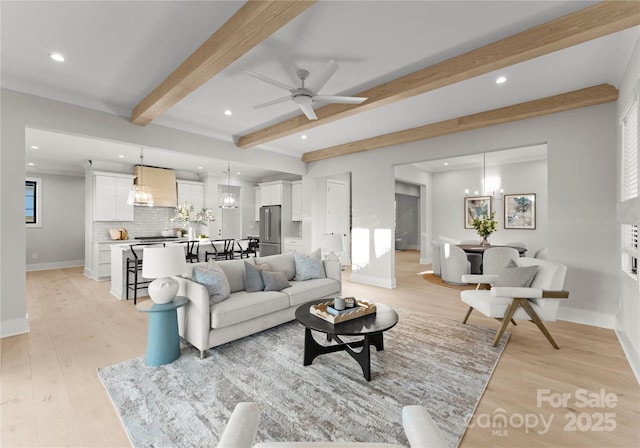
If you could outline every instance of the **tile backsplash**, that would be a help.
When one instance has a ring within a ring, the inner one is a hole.
[[[164,229],[172,229],[176,227],[180,227],[179,223],[170,221],[175,209],[168,207],[134,207],[134,221],[103,221],[93,222],[94,232],[94,241],[100,241],[111,240],[109,230],[113,228],[126,228],[130,239],[143,236],[159,236]]]

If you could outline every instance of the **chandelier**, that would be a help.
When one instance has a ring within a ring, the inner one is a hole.
[[[144,185],[143,178],[144,167],[143,158],[143,148],[141,147],[139,164],[140,168],[139,173],[141,174],[136,178],[128,196],[127,204],[137,206],[144,206],[153,207],[154,203],[153,196],[148,186]]]
[[[228,164],[228,168],[226,172],[227,174],[227,189],[222,194],[220,200],[220,207],[224,209],[238,208],[238,206],[235,194],[231,192],[230,177],[230,164]]]

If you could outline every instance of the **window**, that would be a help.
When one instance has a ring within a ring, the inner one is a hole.
[[[41,179],[37,178],[25,178],[25,223],[27,227],[42,227],[41,206]]]
[[[624,271],[632,275],[637,275],[638,255],[638,225],[632,224],[623,224],[622,227],[622,262]]]
[[[625,201],[633,198],[638,197],[638,101],[636,99],[624,115],[622,122],[622,183],[621,200]]]

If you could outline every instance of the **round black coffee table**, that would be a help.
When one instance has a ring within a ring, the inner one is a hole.
[[[376,303],[377,312],[372,314],[346,321],[335,325],[310,313],[310,306],[328,301],[332,299],[323,299],[303,304],[297,308],[295,314],[296,320],[305,327],[304,366],[310,365],[317,356],[338,351],[345,351],[359,363],[362,368],[364,376],[367,381],[371,381],[370,356],[370,345],[375,346],[378,351],[384,350],[383,333],[396,325],[398,321],[398,315],[394,310],[385,305]],[[330,345],[321,345],[313,338],[312,330],[326,334],[328,342],[334,340],[338,344]],[[364,339],[353,342],[344,342],[339,336],[362,336]],[[361,351],[357,352],[352,349],[362,347]]]

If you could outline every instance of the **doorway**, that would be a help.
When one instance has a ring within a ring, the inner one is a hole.
[[[326,219],[326,233],[330,233],[342,235],[344,251],[336,253],[339,257],[343,265],[347,265],[351,264],[350,257],[351,252],[350,231],[351,222],[350,187],[347,182],[327,178],[326,203],[327,216]]]

